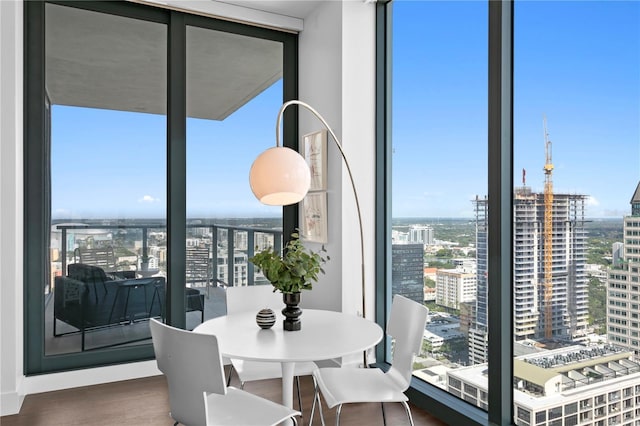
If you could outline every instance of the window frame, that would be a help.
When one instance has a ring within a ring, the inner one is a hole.
[[[513,0],[488,1],[488,167],[488,208],[491,212],[488,223],[493,235],[488,244],[488,304],[494,307],[488,321],[489,344],[488,349],[488,411],[481,410],[445,391],[414,377],[407,393],[413,404],[432,413],[448,424],[485,425],[512,425],[514,420],[513,387],[512,383],[513,371],[513,303],[511,290],[513,249],[513,56]],[[376,320],[381,326],[386,323],[391,302],[391,150],[392,32],[392,0],[377,3],[376,14],[376,239]],[[389,342],[386,338],[384,344],[377,346],[376,357],[381,368],[388,368],[389,364],[385,358]]]
[[[166,214],[168,238],[168,282],[184,282],[186,251],[186,25],[281,42],[283,47],[283,102],[298,98],[298,35],[292,33],[128,2],[75,1],[35,0],[24,3],[24,197],[24,259],[23,266],[24,288],[24,374],[30,375],[154,359],[152,343],[59,355],[44,355],[44,296],[41,285],[47,275],[48,244],[50,231],[50,202],[42,188],[47,182],[46,174],[50,169],[50,152],[47,142],[47,114],[43,107],[47,98],[45,88],[45,4],[49,3],[158,23],[167,25],[167,197]],[[167,323],[184,329],[186,321],[184,286],[167,287]],[[283,126],[283,145],[298,150],[297,108],[290,108]],[[290,235],[298,225],[298,206],[284,206],[282,215],[284,236]]]

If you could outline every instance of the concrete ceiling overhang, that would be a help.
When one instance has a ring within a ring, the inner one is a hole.
[[[161,24],[56,5],[46,4],[46,88],[52,104],[159,114],[166,114],[167,94],[167,27]],[[277,42],[193,27],[187,27],[187,113],[189,117],[217,120],[223,120],[282,77],[282,45]]]
[[[279,30],[297,33],[303,30],[304,19],[314,10],[326,0],[128,0],[135,2],[197,14]],[[376,0],[363,0],[367,2]]]

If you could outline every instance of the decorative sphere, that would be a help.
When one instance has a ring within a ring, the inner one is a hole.
[[[274,325],[276,320],[274,311],[270,309],[266,308],[259,311],[256,317],[256,321],[259,327],[263,329],[269,329]]]

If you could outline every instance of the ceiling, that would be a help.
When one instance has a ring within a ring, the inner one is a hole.
[[[257,0],[223,0],[218,3],[225,3],[268,12],[291,17],[302,19],[306,18],[322,1],[312,0],[283,0],[279,1]]]
[[[51,4],[46,4],[46,87],[52,104],[160,114],[166,114],[167,29],[164,25]],[[191,27],[187,30],[187,112],[190,117],[222,120],[282,77],[282,50],[281,43]],[[316,1],[228,1],[224,3],[302,18],[320,3]]]

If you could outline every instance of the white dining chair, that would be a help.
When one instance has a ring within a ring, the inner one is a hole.
[[[296,416],[300,416],[300,412],[244,391],[226,385],[221,357],[216,336],[199,334],[172,327],[152,318],[149,322],[157,365],[166,377],[169,391],[170,415],[176,422],[174,426],[180,424],[187,426],[274,426],[289,418],[297,426]]]
[[[272,285],[256,285],[252,286],[244,286],[230,287],[226,288],[227,314],[231,314],[248,311],[257,313],[262,309],[268,308],[276,312],[282,310],[284,306],[281,292],[274,292]],[[243,389],[246,382],[279,378],[282,378],[282,368],[280,363],[232,359],[231,362]],[[298,407],[302,412],[302,406],[299,377],[310,375],[318,368],[314,362],[297,362],[294,368],[294,374],[297,391]],[[274,327],[282,326],[277,322]]]
[[[376,368],[320,368],[313,373],[315,389],[314,399],[309,424],[313,421],[314,410],[317,402],[320,410],[320,418],[324,426],[324,418],[319,395],[320,391],[329,409],[338,406],[336,413],[336,425],[339,425],[342,405],[348,403],[381,402],[383,418],[385,425],[384,402],[399,402],[403,404],[411,426],[413,421],[408,403],[408,398],[404,393],[409,387],[413,370],[413,364],[414,356],[420,352],[428,311],[423,305],[399,295],[395,295],[393,301],[389,320],[387,326],[387,334],[394,338],[392,353],[392,365],[386,373]]]

